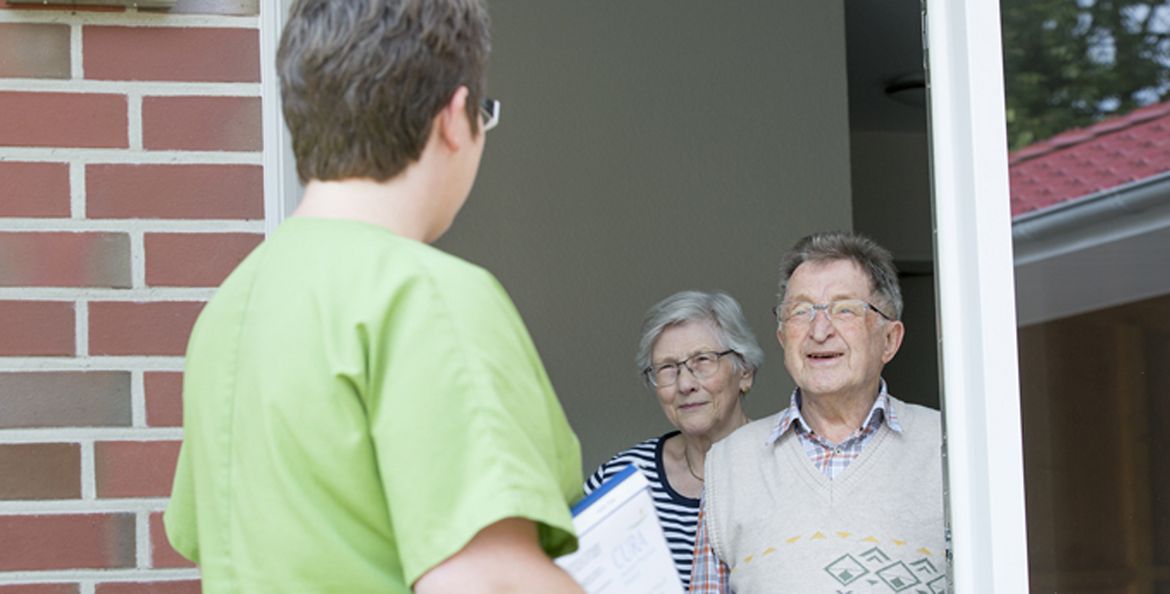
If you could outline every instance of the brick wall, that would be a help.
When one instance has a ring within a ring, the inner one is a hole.
[[[0,594],[116,594],[200,592],[197,570],[168,547],[161,523],[181,435],[181,373],[187,333],[203,304],[231,268],[261,240],[264,227],[258,0],[180,0],[175,10],[151,12],[120,9],[24,8],[0,2]]]

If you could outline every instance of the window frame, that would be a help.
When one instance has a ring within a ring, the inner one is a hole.
[[[1028,574],[1011,225],[999,3],[974,0],[923,0],[924,42],[927,68],[936,286],[938,309],[947,511],[952,558],[950,573],[955,593],[1028,592]]]
[[[293,0],[278,0],[271,3],[262,3],[260,14],[260,40],[262,119],[264,140],[263,163],[263,174],[265,217],[265,236],[270,235],[296,208],[304,189],[297,175],[295,159],[292,149],[291,136],[283,121],[279,81],[274,65],[281,32]]]

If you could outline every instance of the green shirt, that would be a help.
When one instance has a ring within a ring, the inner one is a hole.
[[[536,521],[543,548],[554,557],[577,547],[567,503],[579,496],[580,450],[520,317],[501,286],[486,271],[426,245],[397,236],[380,227],[348,221],[296,218],[289,220],[234,271],[200,315],[188,347],[184,385],[184,441],[164,524],[174,548],[201,566],[205,594],[236,592],[408,592],[415,579],[462,548],[480,529],[509,516]]]

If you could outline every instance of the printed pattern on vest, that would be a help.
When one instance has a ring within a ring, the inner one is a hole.
[[[749,568],[753,562],[757,563],[774,554],[782,554],[785,547],[801,548],[812,547],[822,548],[822,552],[836,555],[824,565],[822,571],[832,580],[827,583],[832,594],[894,593],[919,594],[944,594],[948,592],[943,551],[935,551],[923,546],[915,548],[909,541],[893,538],[881,539],[872,535],[860,536],[844,531],[817,531],[807,535],[795,535],[782,540],[779,544],[745,556],[730,569],[732,574]],[[835,544],[824,547],[829,541]]]

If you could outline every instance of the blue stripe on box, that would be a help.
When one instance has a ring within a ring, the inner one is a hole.
[[[571,512],[574,517],[578,515],[624,480],[637,472],[636,466],[630,464],[613,476],[590,494],[575,504],[571,508]]]

